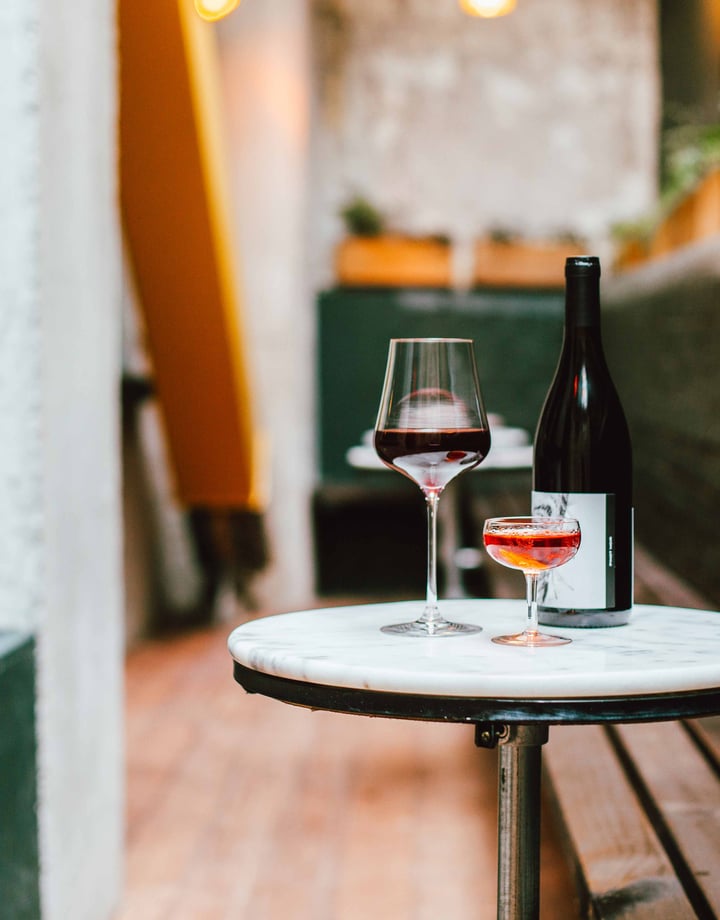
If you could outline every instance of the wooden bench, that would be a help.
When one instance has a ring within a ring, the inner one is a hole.
[[[720,917],[720,717],[694,720],[610,726],[569,726],[551,730],[551,742],[544,750],[546,782],[575,874],[578,892],[578,917],[671,920]],[[641,547],[636,549],[636,601],[699,608],[713,606],[665,569]]]
[[[555,807],[577,883],[579,917],[678,920],[720,917],[720,720],[716,719],[613,726],[570,726],[551,729],[551,742],[544,748],[544,763],[549,797]]]
[[[577,917],[599,920],[688,920],[720,917],[720,716],[703,719],[648,724],[559,726],[550,729],[550,741],[543,749],[546,802],[555,814],[565,849],[573,868],[577,887]],[[635,602],[712,610],[713,605],[654,559],[643,547],[635,549]],[[522,597],[523,585],[517,583],[517,574],[489,563],[487,575],[494,595]],[[523,513],[515,496],[492,496],[493,514]],[[474,510],[481,515],[487,510],[480,507]]]

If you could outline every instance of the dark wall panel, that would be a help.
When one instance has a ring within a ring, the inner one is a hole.
[[[0,916],[9,920],[38,920],[40,915],[37,813],[35,707],[35,666],[34,643],[30,637],[10,632],[0,632]]]

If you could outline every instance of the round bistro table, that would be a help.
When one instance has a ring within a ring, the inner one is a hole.
[[[257,619],[234,629],[228,640],[236,680],[248,691],[313,709],[383,717],[474,724],[477,745],[499,748],[498,885],[498,920],[531,920],[539,915],[539,870],[541,747],[547,741],[550,724],[659,721],[720,714],[720,613],[657,606],[635,606],[629,625],[598,629],[551,629],[572,638],[571,645],[534,649],[499,646],[490,637],[522,626],[525,616],[524,600],[444,600],[441,610],[450,619],[481,624],[484,631],[473,635],[436,638],[414,638],[382,634],[380,626],[416,618],[423,601],[327,608],[289,613]]]

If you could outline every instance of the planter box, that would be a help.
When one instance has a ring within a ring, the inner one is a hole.
[[[338,283],[342,285],[364,287],[449,287],[451,282],[451,252],[449,244],[433,239],[417,239],[399,236],[348,237],[337,246],[335,257],[335,267]]]
[[[564,267],[566,258],[580,254],[583,248],[577,244],[528,243],[498,242],[491,240],[481,240],[476,245],[473,284],[509,287],[562,288],[564,284]]]
[[[613,267],[616,272],[623,272],[628,271],[642,264],[648,260],[649,256],[649,244],[647,241],[638,239],[629,239],[617,245],[613,261]]]
[[[695,239],[703,239],[716,234],[720,234],[720,168],[714,170],[706,176],[694,193],[695,207]]]
[[[702,239],[720,233],[720,169],[715,169],[706,175],[698,184],[673,210],[661,224],[652,241],[651,253],[653,257]]]
[[[655,259],[684,246],[716,234],[720,234],[720,169],[715,169],[706,175],[699,183],[671,212],[660,224],[653,236],[648,249],[648,258]]]

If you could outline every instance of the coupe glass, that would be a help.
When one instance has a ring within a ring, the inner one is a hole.
[[[527,604],[527,626],[521,633],[494,637],[492,641],[501,644],[529,647],[555,646],[570,643],[571,639],[540,632],[538,628],[537,601],[537,585],[540,574],[545,571],[562,565],[574,557],[580,545],[581,533],[578,521],[571,518],[552,518],[532,516],[522,517],[490,518],[485,523],[483,533],[484,545],[489,555],[501,565],[524,572],[526,580]]]
[[[472,339],[427,338],[423,339],[393,339],[390,343],[385,379],[374,435],[374,446],[382,461],[392,469],[400,472],[419,486],[424,494],[427,508],[428,534],[426,595],[425,607],[418,620],[383,627],[383,632],[408,636],[453,636],[481,631],[479,626],[450,622],[439,612],[437,589],[437,512],[440,495],[451,480],[461,473],[474,468],[484,459],[490,448],[490,432],[479,385]]]

